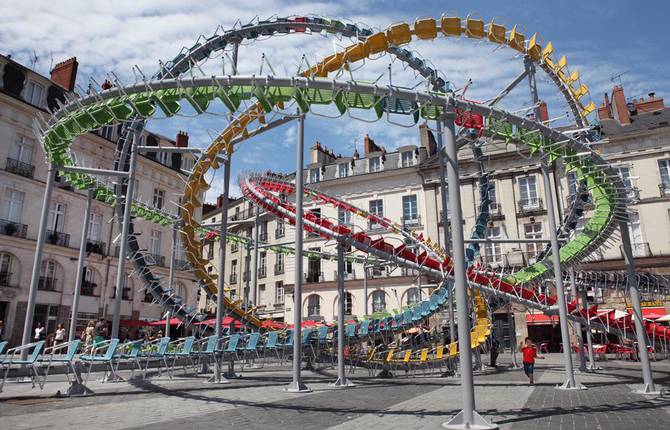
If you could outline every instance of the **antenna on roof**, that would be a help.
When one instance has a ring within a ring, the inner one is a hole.
[[[611,75],[610,77],[610,81],[613,83],[617,83],[617,80],[619,85],[622,85],[622,81],[621,77],[626,74],[629,73],[630,70],[626,70],[616,75]]]
[[[38,57],[35,50],[33,48],[32,55],[32,56],[30,60],[30,69],[33,70],[34,70],[35,66],[38,61],[39,58]]]

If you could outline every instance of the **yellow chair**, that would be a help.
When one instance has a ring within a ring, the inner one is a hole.
[[[554,69],[554,67],[553,54],[554,50],[552,42],[548,42],[546,46],[542,51],[542,57],[544,62],[549,68]]]
[[[409,24],[405,23],[401,23],[397,24],[394,24],[388,27],[387,32],[387,38],[389,43],[397,46],[409,43],[411,40],[411,32]]]
[[[587,116],[595,110],[596,106],[594,102],[592,100],[582,111],[582,116],[586,117]]]
[[[461,36],[463,31],[461,19],[460,17],[456,17],[442,16],[441,19],[441,29],[442,33],[446,36],[457,36],[455,37]]]
[[[584,84],[582,84],[576,89],[569,87],[571,92],[576,99],[579,100],[585,95],[588,93],[588,87]]]
[[[375,54],[386,51],[388,45],[388,41],[385,32],[379,32],[370,36],[365,40],[368,45],[369,54]]]
[[[540,45],[537,40],[538,36],[536,32],[529,40],[527,49],[527,53],[533,61],[539,62],[542,58],[542,49]]]
[[[479,19],[473,19],[468,16],[466,19],[466,24],[465,28],[466,36],[471,38],[480,39],[484,38],[484,24],[483,20]]]
[[[369,45],[363,42],[360,42],[347,48],[344,55],[345,60],[351,62],[356,62],[361,60],[365,58],[369,55]]]
[[[436,20],[433,18],[424,18],[415,20],[414,28],[414,32],[419,39],[426,40],[431,40],[437,38],[437,31]]]
[[[343,64],[344,52],[339,52],[324,58],[323,62],[324,66],[324,70],[328,73],[333,72],[340,69]]]
[[[516,24],[510,32],[508,39],[508,44],[511,48],[516,50],[522,53],[525,53],[525,35],[517,31],[517,27]]]
[[[449,357],[456,357],[458,354],[458,344],[457,342],[453,342],[449,344]]]
[[[504,44],[506,40],[505,36],[506,30],[505,26],[498,24],[493,21],[489,24],[488,33],[488,38],[491,42],[500,44]]]

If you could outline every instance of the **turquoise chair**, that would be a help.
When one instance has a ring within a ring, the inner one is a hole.
[[[116,373],[119,374],[118,369],[121,363],[124,362],[131,365],[131,371],[130,380],[134,377],[135,370],[141,370],[142,368],[139,356],[144,345],[144,340],[137,340],[124,343],[117,348],[118,354],[115,355]]]
[[[36,342],[24,345],[7,350],[6,354],[6,358],[1,361],[0,364],[4,370],[2,382],[0,382],[0,391],[1,393],[10,370],[14,367],[19,367],[26,366],[30,368],[31,372],[32,387],[34,388],[36,381],[42,390],[43,388],[43,383],[39,377],[38,368],[38,359],[44,347],[45,341]],[[24,351],[31,351],[30,354],[25,360],[20,357]]]
[[[79,377],[75,369],[75,356],[81,343],[80,340],[74,340],[70,342],[58,344],[44,350],[44,355],[38,360],[42,364],[47,364],[43,379],[43,384],[46,383],[51,367],[55,364],[61,364],[65,366],[66,376],[70,383],[69,373],[72,372],[76,381],[81,384]],[[61,354],[63,350],[65,350],[65,355]]]
[[[177,360],[180,358],[183,364],[184,374],[187,374],[187,362],[192,366],[197,373],[197,369],[191,355],[196,340],[194,336],[190,336],[173,341],[170,345],[176,350],[170,352],[170,348],[168,348],[167,357],[172,359],[171,367],[169,369],[170,374],[172,374]]]
[[[171,337],[164,337],[145,344],[142,352],[139,353],[140,360],[144,360],[145,364],[143,370],[143,378],[146,378],[147,371],[151,362],[156,362],[158,365],[158,373],[159,377],[162,376],[162,369],[164,368],[169,369],[166,353],[169,345],[171,341]],[[172,378],[172,375],[168,372],[169,377]]]
[[[118,379],[114,365],[114,357],[119,343],[119,339],[113,339],[95,343],[90,354],[79,355],[78,362],[88,367],[86,376],[84,380],[83,385],[87,384],[94,363],[104,363],[109,368],[114,380]]]
[[[194,350],[192,353],[193,356],[197,357],[197,368],[200,368],[202,358],[206,358],[210,361],[214,361],[218,366],[218,358],[216,352],[217,347],[219,342],[219,337],[215,335],[211,335],[211,336],[201,339],[195,342],[194,346]]]

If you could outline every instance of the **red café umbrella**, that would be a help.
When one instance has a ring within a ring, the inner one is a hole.
[[[262,328],[275,329],[282,329],[287,327],[285,323],[279,321],[269,320],[265,320],[261,325]]]
[[[242,326],[241,322],[232,318],[233,317],[227,316],[223,318],[222,323],[223,326],[230,326],[230,324],[234,322],[236,328],[241,328]],[[210,327],[214,326],[216,322],[216,318],[212,318],[195,324],[198,325],[206,325]]]
[[[120,320],[120,325],[126,327],[140,327],[150,325],[151,321],[139,320]]]
[[[167,321],[168,320],[161,320],[157,321],[154,321],[147,324],[147,325],[152,326],[165,326]],[[182,322],[179,318],[171,318],[169,324],[170,322],[170,326],[177,326],[183,323]]]

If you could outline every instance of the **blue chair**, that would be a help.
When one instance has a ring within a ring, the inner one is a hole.
[[[252,364],[254,359],[260,358],[259,349],[259,345],[258,345],[261,335],[257,332],[251,333],[245,336],[246,343],[241,347],[237,349],[242,355],[242,369],[244,368],[244,364],[248,359]]]
[[[302,352],[304,356],[305,354],[305,350],[306,348],[310,348],[312,352],[312,355],[315,355],[315,351],[313,346],[312,343],[312,334],[314,333],[314,329],[310,328],[304,328],[301,332],[301,340]]]
[[[188,361],[197,374],[197,369],[193,361],[191,353],[195,342],[195,336],[189,336],[184,338],[176,340],[170,343],[170,345],[177,349],[173,351],[168,350],[166,354],[168,358],[172,357],[172,364],[168,371],[172,373],[176,364],[177,359],[181,359],[183,363],[184,374],[188,373],[186,365]]]
[[[294,329],[290,329],[285,332],[284,342],[278,344],[279,350],[281,352],[280,363],[281,364],[287,356],[288,354],[292,353],[294,338]]]
[[[119,374],[118,369],[122,361],[123,362],[131,364],[131,371],[130,380],[134,377],[135,370],[141,370],[142,368],[139,355],[140,355],[142,348],[144,344],[144,340],[137,340],[124,343],[117,348],[118,354],[115,355],[116,371],[117,375]]]
[[[217,350],[221,358],[221,363],[227,360],[230,361],[239,360],[237,349],[241,335],[239,334],[234,334],[221,340],[220,344],[226,345]]]
[[[194,347],[194,351],[191,353],[197,358],[197,362],[196,366],[200,368],[202,359],[207,357],[207,361],[213,361],[218,364],[218,358],[216,352],[217,347],[219,342],[219,337],[215,335],[212,335],[205,338],[199,340],[195,342]]]
[[[119,379],[114,366],[114,356],[119,343],[119,339],[113,339],[100,342],[94,344],[90,354],[80,355],[77,362],[88,366],[87,370],[87,374],[84,380],[83,385],[87,384],[94,363],[104,363],[109,369],[113,377],[113,381]]]
[[[279,331],[274,331],[267,333],[266,337],[265,342],[261,347],[263,351],[263,366],[267,358],[268,351],[273,351],[277,358],[280,359],[279,351],[278,347]]]
[[[44,350],[44,355],[38,360],[42,364],[47,363],[46,369],[43,378],[43,384],[46,383],[50,370],[53,364],[62,364],[65,366],[67,381],[70,382],[69,374],[71,370],[77,382],[80,383],[79,377],[75,369],[75,356],[81,343],[80,340],[75,340],[70,342],[58,344]],[[65,355],[60,354],[65,349]]]
[[[0,355],[2,355],[3,354],[5,349],[8,344],[8,342],[7,341],[3,341],[1,342],[0,343]]]
[[[324,325],[325,326],[319,326],[317,330],[317,336],[315,340],[316,342],[316,355],[319,356],[322,345],[326,345],[328,341],[328,339],[329,327]]]
[[[38,342],[27,344],[7,350],[6,358],[1,361],[0,364],[4,369],[3,378],[0,384],[0,393],[2,391],[10,369],[14,366],[28,366],[31,370],[32,387],[34,388],[36,381],[43,390],[43,382],[40,380],[38,371],[37,360],[43,349],[45,341],[38,341]],[[32,348],[32,352],[25,360],[21,359],[21,356],[24,351],[30,351]]]
[[[157,362],[158,366],[158,373],[159,377],[162,376],[162,370],[164,366],[167,370],[169,368],[166,356],[167,349],[171,341],[170,337],[162,337],[144,345],[143,350],[139,355],[140,360],[144,360],[143,377],[145,379],[150,363],[153,361]],[[172,375],[168,373],[168,374],[171,379]]]

